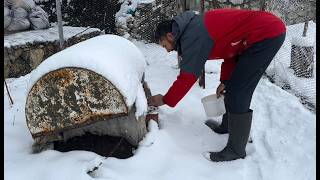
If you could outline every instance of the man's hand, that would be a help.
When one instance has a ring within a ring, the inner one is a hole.
[[[220,83],[216,90],[217,98],[222,97],[220,96],[224,95],[225,91],[225,85],[222,83]]]
[[[151,106],[158,106],[156,107],[164,105],[163,99],[163,95],[159,94],[158,95],[152,96],[148,98],[148,105]]]

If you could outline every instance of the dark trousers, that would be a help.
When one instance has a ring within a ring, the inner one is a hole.
[[[243,52],[243,54],[239,55],[237,59],[236,67],[229,80],[224,82],[226,91],[224,99],[226,110],[227,112],[236,114],[245,113],[249,111],[251,101],[253,93],[257,85],[263,74],[282,45],[284,41],[285,37],[285,33],[281,35],[274,38],[268,39],[258,42],[254,44]]]

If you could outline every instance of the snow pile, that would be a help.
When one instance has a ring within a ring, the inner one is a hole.
[[[19,45],[31,44],[35,42],[50,42],[59,41],[58,27],[52,27],[52,28],[40,30],[26,31],[13,34],[7,35],[4,36],[4,47],[18,46]],[[63,29],[64,36],[64,40],[66,40],[70,38],[75,35],[81,35],[94,32],[100,32],[100,30],[96,28],[75,27],[68,26],[64,26]]]
[[[65,67],[77,67],[91,70],[103,76],[115,85],[124,97],[126,104],[130,109],[136,101],[137,110],[135,115],[139,116],[146,112],[147,107],[143,89],[141,83],[141,81],[146,65],[145,59],[139,49],[131,42],[125,39],[115,35],[101,35],[79,43],[63,50],[51,56],[41,63],[36,69],[32,71],[27,92],[31,89],[34,83],[44,75],[49,72]]]
[[[130,36],[130,34],[128,32],[133,25],[134,17],[134,15],[136,11],[136,9],[140,3],[144,4],[149,3],[153,3],[156,1],[154,0],[121,0],[118,2],[122,3],[120,9],[116,14],[115,16],[116,26],[120,32],[120,34],[123,34],[123,38],[124,37],[128,39]]]
[[[115,24],[118,29],[118,33],[120,34],[124,37],[128,39],[130,36],[130,34],[128,33],[130,30],[134,25],[134,18],[136,11],[137,8],[139,4],[148,4],[153,3],[151,4],[155,5],[155,0],[119,0],[120,3],[122,3],[119,11],[116,13],[115,18]],[[155,9],[158,7],[154,7]],[[161,5],[162,4],[158,5],[161,6]]]
[[[127,29],[127,21],[133,21],[133,15],[136,9],[138,4],[138,0],[121,0],[120,3],[122,3],[120,9],[116,14],[115,16],[116,22],[116,26],[119,27]]]

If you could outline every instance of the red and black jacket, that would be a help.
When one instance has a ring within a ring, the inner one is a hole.
[[[180,63],[180,73],[175,81],[163,98],[164,103],[173,108],[186,94],[191,88],[198,78],[205,64],[206,60],[225,59],[221,66],[221,70],[220,81],[229,80],[236,64],[235,58],[254,43],[283,34],[286,30],[285,26],[281,19],[268,12],[260,11],[233,9],[219,9],[206,12],[204,15],[197,15],[190,11],[187,11],[175,17],[172,27],[173,34],[175,38],[175,47],[182,59]]]

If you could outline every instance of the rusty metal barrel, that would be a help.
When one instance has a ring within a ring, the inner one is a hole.
[[[145,62],[141,53],[131,42],[123,38],[112,35],[102,35],[77,44],[66,49],[48,58],[34,70],[30,79],[29,88],[25,109],[27,125],[31,134],[35,141],[35,146],[40,146],[63,140],[89,132],[104,135],[119,136],[123,137],[133,145],[137,145],[143,138],[146,133],[145,113],[146,105],[145,97],[135,96],[140,91],[144,91],[142,87],[144,82],[143,77]],[[136,70],[114,65],[118,63],[123,66],[125,61],[130,68],[136,68]],[[123,48],[127,49],[127,56],[124,56],[122,52]],[[89,53],[88,49],[96,49]],[[108,55],[112,57],[112,60],[108,59]],[[137,101],[141,102],[137,107]],[[75,61],[78,56],[79,62]],[[56,63],[60,61],[64,63]]]

